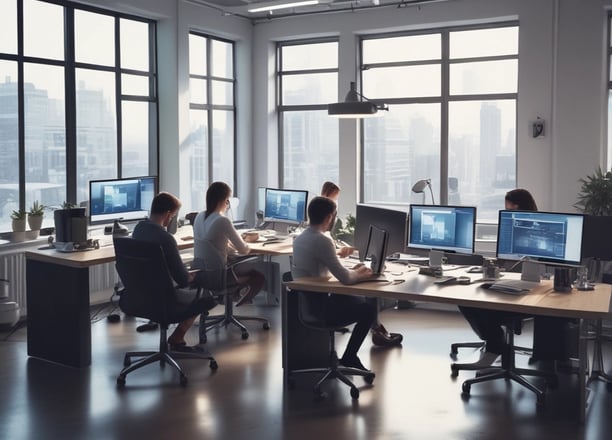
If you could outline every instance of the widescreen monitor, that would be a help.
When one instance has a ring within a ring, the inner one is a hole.
[[[308,191],[302,190],[293,190],[266,188],[265,193],[265,201],[264,220],[270,222],[281,222],[286,223],[299,224],[306,221],[306,211],[308,195]]]
[[[476,207],[458,206],[424,205],[411,205],[409,216],[409,231],[408,248],[439,250],[449,252],[472,254],[474,250],[475,227],[476,221]]]
[[[368,237],[370,224],[387,231],[389,235],[389,241],[387,249],[388,253],[405,252],[406,234],[408,216],[407,212],[383,208],[362,204],[356,206],[354,243],[354,247],[359,251],[360,255],[364,255]]]
[[[497,259],[518,260],[527,258],[538,261],[562,264],[579,265],[581,261],[584,215],[575,213],[560,213],[506,210],[500,210],[499,215],[497,242]]]
[[[96,180],[89,182],[89,200],[90,224],[112,223],[116,220],[123,221],[137,221],[147,218],[153,198],[157,192],[157,178],[152,176],[140,177],[118,179]]]

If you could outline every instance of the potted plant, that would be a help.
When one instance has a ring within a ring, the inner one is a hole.
[[[597,216],[608,216],[612,215],[612,171],[603,172],[599,167],[592,176],[590,175],[583,179],[579,179],[581,186],[580,190],[578,194],[577,201],[573,206],[585,214]]]
[[[29,211],[27,221],[31,231],[38,231],[41,229],[44,213],[45,205],[39,204],[38,200],[35,200],[32,205]]]
[[[332,234],[335,239],[343,241],[352,246],[354,243],[354,235],[356,222],[356,218],[350,212],[346,217],[344,222],[339,218],[337,219],[332,231]]]
[[[27,214],[25,210],[20,209],[18,210],[13,210],[11,215],[12,223],[12,228],[13,232],[25,232],[26,228],[26,216]]]

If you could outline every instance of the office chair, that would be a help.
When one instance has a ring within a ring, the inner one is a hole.
[[[512,380],[532,391],[536,394],[538,406],[543,406],[545,392],[527,380],[522,376],[536,376],[546,378],[548,385],[553,386],[557,383],[557,378],[555,374],[537,370],[518,368],[515,363],[515,352],[517,348],[514,344],[514,334],[520,334],[523,318],[510,318],[502,323],[507,350],[502,355],[502,363],[500,367],[488,367],[484,369],[475,367],[474,364],[451,364],[452,376],[456,377],[459,369],[472,370],[483,370],[476,373],[476,378],[465,380],[462,385],[462,393],[466,396],[470,394],[470,389],[473,384],[502,378],[508,380]]]
[[[367,384],[372,384],[376,375],[372,371],[355,368],[341,366],[335,347],[335,333],[341,328],[353,323],[349,321],[333,325],[327,322],[324,316],[325,306],[328,294],[323,293],[300,291],[293,291],[289,294],[298,295],[298,314],[300,321],[304,326],[315,330],[326,331],[328,335],[329,357],[327,366],[320,368],[312,368],[291,370],[288,375],[288,386],[293,389],[295,382],[294,375],[301,374],[322,373],[323,375],[314,386],[313,390],[316,400],[324,399],[325,395],[321,388],[324,382],[330,379],[337,379],[350,387],[350,394],[353,399],[359,399],[359,390],[346,375],[362,376]],[[291,281],[291,274],[284,274],[283,281]]]
[[[210,354],[204,352],[200,353],[169,351],[167,339],[167,330],[170,323],[178,323],[192,316],[194,308],[206,310],[203,300],[197,298],[195,303],[185,305],[177,302],[176,289],[168,269],[162,248],[158,244],[135,240],[127,237],[117,237],[113,239],[116,258],[116,269],[125,288],[120,298],[119,306],[126,314],[151,320],[159,324],[160,334],[159,351],[129,352],[125,354],[123,368],[117,378],[117,386],[124,387],[127,374],[151,363],[158,362],[163,366],[168,363],[179,372],[181,385],[187,385],[187,378],[175,359],[185,358],[208,359],[210,368],[215,371],[219,366]],[[131,358],[142,358],[133,363]],[[202,308],[198,302],[202,300]]]
[[[212,296],[219,296],[223,298],[224,304],[224,313],[219,315],[200,316],[200,342],[206,342],[207,338],[206,333],[212,329],[232,324],[240,329],[242,339],[245,340],[250,336],[248,330],[242,321],[257,321],[262,323],[262,327],[265,331],[270,329],[270,324],[268,319],[262,317],[246,315],[238,315],[234,314],[234,307],[232,299],[234,291],[227,288],[227,273],[231,273],[236,278],[234,271],[237,266],[244,263],[257,260],[259,256],[246,256],[233,262],[225,264],[222,258],[214,247],[210,241],[206,240],[198,241],[197,246],[203,246],[205,255],[209,257],[205,260],[201,258],[195,258],[192,263],[192,269],[201,269],[201,273],[198,277],[202,285],[202,289],[209,292]]]
[[[189,225],[193,226],[195,219],[196,215],[197,217],[198,212],[190,212],[185,215],[185,219],[189,222]]]

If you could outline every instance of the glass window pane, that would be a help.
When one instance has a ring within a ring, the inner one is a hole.
[[[282,71],[329,68],[338,68],[338,42],[328,42],[322,43],[285,46],[281,46],[282,56]]]
[[[363,93],[368,99],[383,98],[422,97],[440,96],[441,92],[441,68],[439,64],[433,65],[411,66],[383,68],[376,68],[363,71]]]
[[[189,82],[190,103],[197,104],[202,104],[202,105],[207,103],[207,92],[206,90],[207,80],[191,78]]]
[[[118,175],[117,164],[117,140],[115,102],[115,73],[83,69],[76,69],[76,76],[77,83],[76,98],[77,150],[77,201],[88,200],[88,180],[114,178]]]
[[[212,132],[213,136],[212,161],[213,171],[212,180],[216,181],[220,180],[232,185],[234,181],[234,116],[233,111],[214,110],[212,114],[213,126]]]
[[[79,62],[110,66],[115,66],[115,43],[114,18],[110,16],[75,9],[75,60]]]
[[[607,109],[608,127],[608,149],[607,166],[607,170],[612,170],[612,90],[608,90],[608,105]]]
[[[450,58],[462,58],[488,56],[509,55],[514,55],[518,54],[518,39],[519,27],[504,27],[506,28],[482,29],[454,32],[450,32]]]
[[[136,75],[122,74],[121,77],[122,81],[121,85],[122,89],[121,91],[122,95],[149,96],[149,76]]]
[[[213,39],[211,41],[211,52],[212,74],[213,76],[231,79],[234,77],[233,70],[233,44]]]
[[[121,68],[126,69],[131,69],[145,71],[149,71],[149,24],[137,21],[125,19],[120,19],[120,36],[121,58]]]
[[[26,56],[31,56],[61,60],[64,59],[64,22],[63,18],[64,10],[62,6],[54,4],[32,0],[24,0],[24,52]]]
[[[149,175],[149,121],[150,103],[146,102],[139,102],[123,101],[122,107],[122,177],[134,177],[138,176]]]
[[[423,195],[412,193],[411,188],[419,179],[430,178],[436,201],[439,202],[440,176],[440,134],[441,128],[439,104],[391,105],[389,112],[380,118],[372,118],[364,120],[364,160],[363,164],[364,202],[369,203],[384,202],[388,204],[398,204],[406,206],[411,203],[424,203]],[[425,202],[430,203],[429,194],[425,194],[426,198]]]
[[[451,102],[449,106],[449,177],[454,179],[449,185],[449,189],[454,188],[452,201],[458,204],[477,206],[479,221],[497,221],[497,211],[503,209],[505,193],[516,186],[516,100],[500,100],[498,101],[481,101]]]
[[[25,141],[26,197],[25,206],[30,206],[35,199],[47,206],[59,206],[66,198],[66,147],[65,124],[64,73],[64,67],[24,63],[24,85]]]
[[[493,93],[517,93],[518,69],[518,60],[505,60],[497,61],[468,63],[450,64],[450,95]]]
[[[283,112],[283,170],[284,176],[283,187],[290,189],[304,189],[309,191],[311,195],[319,195],[322,183],[328,180],[337,182],[339,178],[339,123],[337,119],[328,117],[326,109],[322,111]]]
[[[0,53],[6,53],[17,54],[17,0],[5,0],[1,2],[2,13],[0,16]]]
[[[0,60],[0,78],[4,79],[0,83],[0,158],[0,213],[0,231],[6,231],[11,229],[10,215],[12,211],[19,208],[19,169],[16,165],[18,161],[18,100],[17,77],[17,62]]]
[[[189,36],[189,73],[196,75],[206,75],[206,38],[191,34]]]
[[[233,89],[234,91],[233,83],[222,81],[217,81],[213,80],[211,86],[212,84],[212,105],[233,105]]]
[[[319,74],[295,75],[287,75],[282,77],[282,105],[326,104],[332,102],[337,102],[338,98],[337,79],[337,73],[323,73]]]
[[[181,200],[183,203],[184,212],[197,211],[202,210],[205,206],[205,194],[209,184],[208,163],[209,159],[208,148],[208,111],[204,110],[189,110],[189,125],[190,129],[186,144],[186,148],[181,149],[180,158],[181,180],[185,184],[181,186]]]
[[[363,41],[363,63],[368,64],[390,62],[437,60],[441,58],[441,34],[429,34],[427,35],[422,35],[404,36],[391,38],[369,39]]]

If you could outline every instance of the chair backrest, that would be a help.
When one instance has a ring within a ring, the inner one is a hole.
[[[190,212],[185,215],[185,219],[189,222],[189,225],[193,226],[195,219],[196,215],[197,217],[198,212]]]
[[[323,293],[303,291],[293,291],[293,294],[298,295],[298,315],[300,320],[305,326],[320,329],[328,329],[336,326],[329,326],[325,318],[327,299],[327,294]],[[283,282],[288,282],[293,280],[291,272],[285,272],[282,277]]]
[[[157,244],[133,239],[128,237],[116,237],[113,239],[116,258],[115,266],[125,290],[121,296],[119,304],[121,309],[127,314],[148,319],[157,322],[162,325],[168,324],[168,305],[176,301],[176,290],[161,246]]]

